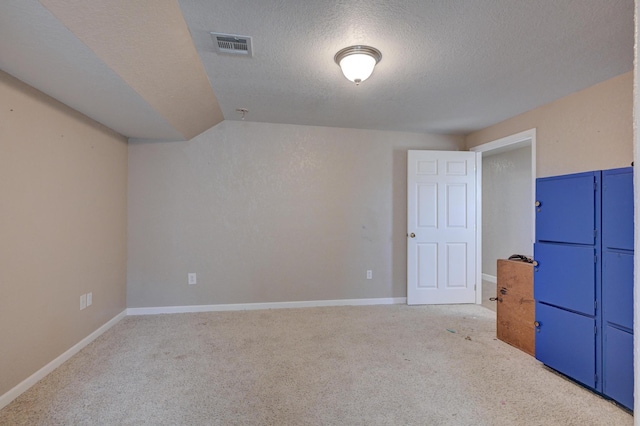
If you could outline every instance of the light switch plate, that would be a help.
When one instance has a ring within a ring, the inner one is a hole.
[[[197,280],[196,273],[188,273],[188,283],[189,285],[193,285],[197,283]]]
[[[88,292],[86,296],[86,306],[88,307],[92,305],[92,292]]]
[[[80,296],[80,310],[84,310],[87,306],[87,298],[86,294],[84,294]]]

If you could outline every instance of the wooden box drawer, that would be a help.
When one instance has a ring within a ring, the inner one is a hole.
[[[535,357],[535,306],[533,294],[533,265],[529,263],[499,259],[497,265],[497,338]]]

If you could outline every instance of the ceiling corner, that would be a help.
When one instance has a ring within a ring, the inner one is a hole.
[[[141,97],[178,133],[189,139],[216,125],[223,120],[222,112],[195,47],[188,28],[177,1],[158,2],[154,0],[113,0],[106,2],[99,0],[38,0],[101,60]]]

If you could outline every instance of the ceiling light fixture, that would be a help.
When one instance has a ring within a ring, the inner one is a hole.
[[[377,49],[369,46],[356,45],[342,49],[335,54],[334,58],[335,62],[340,66],[345,77],[349,80],[355,82],[357,86],[363,81],[370,77],[376,64],[381,60],[382,56],[381,52]]]

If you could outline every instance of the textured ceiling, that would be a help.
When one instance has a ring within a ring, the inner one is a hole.
[[[633,0],[321,0],[302,2],[295,0],[179,0],[184,16],[226,119],[240,119],[235,109],[242,106],[249,109],[247,120],[269,122],[422,132],[465,133],[493,124],[599,82],[631,70],[633,65]],[[357,86],[345,79],[332,58],[339,49],[354,44],[371,45],[381,50],[383,57],[370,79]],[[214,54],[209,31],[253,36],[254,58],[245,58]]]
[[[0,68],[128,137],[155,139],[187,139],[223,119],[241,119],[235,108],[249,108],[248,121],[407,131],[463,134],[482,128],[628,71],[633,67],[633,0],[312,0],[161,0],[1,0],[0,5]],[[369,44],[381,50],[383,57],[370,79],[357,86],[345,79],[332,58],[339,49],[354,44]],[[215,54],[209,31],[253,36],[254,57],[250,58]]]

